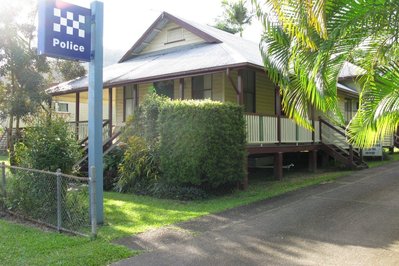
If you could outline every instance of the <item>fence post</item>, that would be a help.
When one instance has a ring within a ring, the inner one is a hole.
[[[97,226],[96,199],[96,170],[94,166],[90,167],[91,174],[89,178],[90,186],[91,190],[90,193],[90,205],[91,223],[91,239],[95,239],[97,235]]]
[[[62,223],[61,200],[62,195],[61,194],[61,173],[61,169],[57,169],[56,173],[57,185],[57,206],[57,230],[60,231],[61,229]]]
[[[1,163],[2,173],[2,192],[3,198],[5,201],[6,197],[6,174],[5,163],[3,162]]]

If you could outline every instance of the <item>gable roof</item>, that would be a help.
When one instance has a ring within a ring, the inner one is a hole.
[[[140,54],[151,42],[159,32],[161,32],[162,28],[171,21],[183,28],[202,38],[205,42],[210,43],[220,43],[221,41],[209,34],[193,26],[189,23],[170,14],[166,12],[163,12],[146,31],[138,40],[125,54],[119,61],[119,63],[126,61]]]
[[[262,70],[264,69],[262,57],[257,43],[242,38],[210,26],[189,21],[172,15],[164,11],[148,29],[117,63],[103,69],[103,87],[119,86],[134,83],[152,82],[157,80],[172,79],[187,76],[197,75],[219,71],[229,68],[248,66]],[[140,54],[170,21],[184,28],[194,34],[201,37],[204,41],[203,43],[191,44],[158,51]],[[54,95],[69,93],[86,90],[88,86],[88,77],[86,76],[59,84],[48,89],[47,92]]]

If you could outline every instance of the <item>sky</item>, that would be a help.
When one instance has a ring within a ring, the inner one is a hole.
[[[200,23],[209,25],[214,24],[216,18],[222,15],[223,11],[221,4],[221,0],[143,0],[138,1],[130,0],[101,0],[104,4],[104,47],[108,50],[117,50],[123,52],[127,51],[164,10],[176,16]],[[244,31],[244,38],[258,42],[260,38],[261,26],[255,22]],[[90,7],[91,0],[65,0],[65,1],[85,7]]]

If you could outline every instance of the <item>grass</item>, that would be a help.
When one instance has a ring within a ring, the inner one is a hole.
[[[124,247],[111,244],[103,240],[90,241],[89,239],[80,237],[73,237],[51,232],[44,232],[38,229],[2,220],[0,220],[0,256],[2,265],[106,265],[110,263],[133,255],[133,252]]]
[[[7,163],[8,164],[9,163],[8,159],[9,161],[8,155],[0,155],[0,163],[3,162]]]

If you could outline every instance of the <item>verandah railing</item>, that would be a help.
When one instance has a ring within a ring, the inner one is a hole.
[[[280,118],[280,123],[281,127],[280,132],[280,140],[279,138],[278,117],[274,116],[261,115],[257,114],[246,114],[245,116],[247,133],[247,144],[264,144],[287,143],[312,143],[314,135],[314,142],[320,142],[319,125],[319,121],[314,121],[314,127],[315,129],[314,134],[309,130],[297,125],[293,120],[283,117]]]
[[[81,121],[77,122],[73,121],[74,122],[68,122],[69,125],[71,129],[76,135],[79,142],[86,142],[88,138],[88,121]],[[109,129],[110,125],[109,120],[103,120],[102,132],[103,140],[104,141],[110,137],[109,134],[110,130]]]

